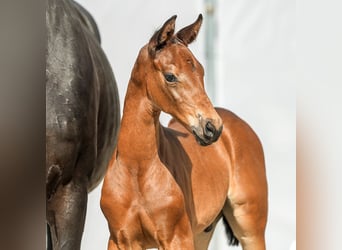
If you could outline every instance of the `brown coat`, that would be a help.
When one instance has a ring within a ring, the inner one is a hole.
[[[174,35],[175,16],[169,19],[160,30],[155,33],[148,44],[141,49],[133,69],[127,91],[117,149],[110,163],[102,189],[101,208],[108,222],[110,233],[108,249],[143,249],[155,247],[162,249],[207,249],[214,228],[219,218],[225,217],[245,250],[265,249],[264,236],[267,213],[267,187],[262,147],[258,138],[248,125],[234,114],[224,109],[214,109],[204,90],[203,77],[204,69],[186,46],[195,39],[203,20],[201,14],[196,22],[186,27]],[[158,123],[161,110],[170,114],[176,119],[171,121],[169,128],[165,128]]]

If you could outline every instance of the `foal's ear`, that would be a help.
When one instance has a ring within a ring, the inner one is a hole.
[[[173,36],[175,28],[175,21],[177,16],[175,15],[174,15],[166,21],[160,29],[154,33],[154,34],[150,40],[148,46],[149,53],[153,56],[154,56],[156,52],[164,47],[169,39]]]
[[[203,18],[202,14],[200,14],[197,19],[193,24],[189,24],[191,25],[185,27],[178,32],[177,31],[176,37],[182,41],[186,46],[194,41],[196,38],[201,26]]]

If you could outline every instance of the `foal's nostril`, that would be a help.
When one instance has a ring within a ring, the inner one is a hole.
[[[208,121],[205,126],[204,133],[206,137],[210,139],[211,138],[215,135],[216,131],[216,129],[213,124],[209,121]]]

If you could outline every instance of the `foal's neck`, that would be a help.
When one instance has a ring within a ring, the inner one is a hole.
[[[137,84],[132,80],[130,80],[125,100],[123,114],[118,142],[118,148],[119,158],[124,157],[123,158],[136,163],[152,161],[158,156],[158,149],[159,125],[160,127],[159,118],[160,112],[155,109],[146,94],[146,90]]]

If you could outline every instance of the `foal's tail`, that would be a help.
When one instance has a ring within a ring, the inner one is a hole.
[[[226,216],[222,216],[223,218],[223,223],[225,228],[226,234],[228,238],[228,244],[231,246],[237,246],[239,245],[239,241],[234,234],[226,218],[224,217]]]

